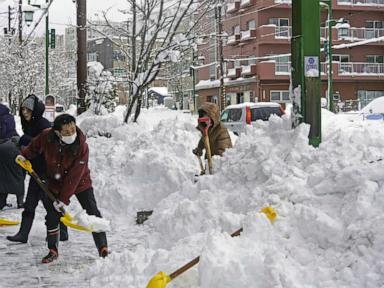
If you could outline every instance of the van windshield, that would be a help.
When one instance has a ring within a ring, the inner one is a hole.
[[[240,108],[234,108],[232,109],[228,109],[224,110],[221,116],[221,121],[224,122],[237,122],[241,120],[242,114],[242,109]]]
[[[270,115],[275,114],[278,116],[282,116],[282,112],[280,108],[281,107],[259,107],[255,108],[252,108],[251,111],[251,121],[261,120],[266,121],[269,119]]]

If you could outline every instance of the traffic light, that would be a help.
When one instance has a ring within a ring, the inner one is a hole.
[[[328,56],[326,55],[328,55],[329,44],[327,40],[325,40],[324,43],[324,52],[323,50],[324,55]]]
[[[50,48],[54,49],[56,46],[55,44],[56,40],[55,29],[51,29],[50,34]]]

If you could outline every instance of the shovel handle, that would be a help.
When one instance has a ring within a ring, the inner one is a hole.
[[[204,137],[204,143],[206,151],[208,161],[208,165],[209,173],[212,174],[213,174],[213,165],[212,161],[211,150],[210,145],[209,138],[208,134],[205,134]]]
[[[47,186],[41,179],[33,169],[31,162],[28,160],[27,159],[24,161],[17,157],[16,162],[18,164],[30,174],[40,187],[48,196],[53,202],[56,201],[57,201],[57,199],[49,190]],[[65,213],[65,211],[63,207],[63,211],[60,212],[64,215]]]
[[[205,170],[201,157],[197,155],[197,156],[199,163],[201,171],[202,176],[204,173],[205,175]]]

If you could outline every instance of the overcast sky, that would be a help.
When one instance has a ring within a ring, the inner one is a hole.
[[[50,28],[55,28],[58,34],[63,34],[66,25],[76,25],[76,5],[70,0],[53,0],[49,14]],[[112,21],[121,21],[126,20],[123,14],[117,11],[119,9],[123,9],[127,8],[127,0],[87,0],[87,11],[88,19],[95,19],[97,18],[96,14],[109,9],[108,18]],[[0,0],[0,13],[8,11],[7,10],[8,5],[15,6],[15,3],[18,3],[18,0]],[[7,26],[7,14],[0,14],[0,29]],[[41,4],[45,2],[45,0],[31,0],[31,3]],[[43,20],[40,25],[39,34],[44,30]],[[23,4],[27,4],[29,0],[23,0]],[[34,18],[36,21],[39,17],[37,14]]]

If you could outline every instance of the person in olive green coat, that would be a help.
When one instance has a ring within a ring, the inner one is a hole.
[[[224,127],[220,121],[220,113],[218,105],[210,102],[205,103],[198,109],[199,117],[203,117],[208,116],[211,120],[211,125],[208,130],[208,134],[212,156],[217,155],[222,156],[225,150],[232,147],[231,139],[229,134],[227,128]],[[198,156],[202,156],[204,148],[204,136],[203,134],[198,144],[197,148],[193,149],[193,153]],[[198,126],[197,125],[197,129],[202,133],[202,127]]]

